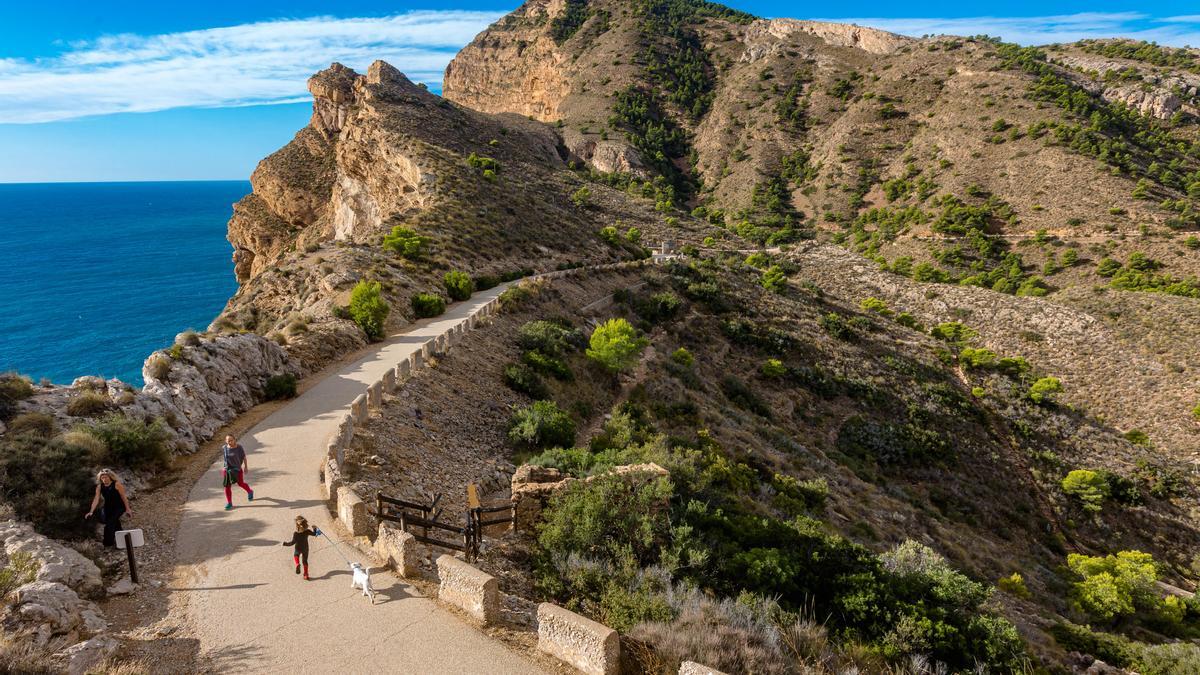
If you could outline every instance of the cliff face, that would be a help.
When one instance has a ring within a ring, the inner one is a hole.
[[[550,123],[560,119],[560,106],[569,93],[572,67],[567,54],[560,50],[543,28],[546,21],[562,11],[563,1],[531,0],[485,31],[456,55],[447,66],[443,82],[443,96],[470,108],[489,113],[512,112]]]

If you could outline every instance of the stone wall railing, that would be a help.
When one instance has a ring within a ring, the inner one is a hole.
[[[550,603],[542,603],[537,608],[538,631],[538,649],[568,663],[587,675],[616,675],[620,669],[620,649],[619,634],[614,630],[580,615]]]

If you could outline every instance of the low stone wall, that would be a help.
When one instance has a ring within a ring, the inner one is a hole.
[[[616,675],[620,668],[620,646],[618,632],[580,615],[550,603],[542,603],[537,608],[538,630],[538,649],[568,663],[587,675]]]
[[[682,675],[726,675],[726,673],[722,672],[692,661],[683,661],[677,674]]]
[[[475,618],[486,624],[494,623],[499,618],[499,592],[496,578],[450,555],[444,554],[437,558],[439,582],[439,599],[462,609]]]
[[[367,396],[369,409],[380,410],[383,404],[383,384],[381,380],[374,383],[367,388]]]
[[[363,536],[370,533],[369,521],[365,503],[352,489],[343,485],[337,489],[337,511],[338,517],[353,536]]]
[[[357,396],[351,404],[351,412],[356,423],[362,423],[367,421],[369,413],[367,402],[367,394],[364,393]]]
[[[402,578],[411,578],[419,576],[421,572],[421,565],[426,555],[425,547],[415,540],[414,536],[402,530],[391,522],[380,522],[374,546],[376,552],[386,565],[390,567]]]
[[[326,500],[333,502],[332,506],[336,509],[339,489],[343,486],[340,470],[340,464],[336,458],[331,458],[326,461],[324,469],[324,492]]]

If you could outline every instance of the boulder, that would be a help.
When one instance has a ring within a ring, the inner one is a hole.
[[[0,522],[0,536],[6,555],[10,557],[19,552],[28,553],[40,566],[35,575],[36,580],[65,585],[85,597],[94,597],[99,595],[103,587],[100,570],[93,562],[76,551],[33,531],[30,525],[10,520]]]
[[[35,581],[18,588],[14,593],[14,602],[5,619],[5,628],[11,632],[28,632],[38,646],[46,646],[53,638],[72,642],[91,637],[107,629],[107,623],[98,609],[92,602],[83,599],[70,588],[60,583],[44,581]]]
[[[119,642],[108,635],[100,635],[74,645],[56,653],[55,658],[66,664],[67,675],[83,675],[89,672],[93,672],[95,668],[114,655],[119,648]]]

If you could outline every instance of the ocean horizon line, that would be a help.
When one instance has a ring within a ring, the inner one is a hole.
[[[249,182],[249,177],[243,178],[217,179],[187,179],[165,180],[79,180],[57,181],[0,181],[0,186],[11,185],[23,186],[40,185],[103,185],[140,184],[214,183]]]

